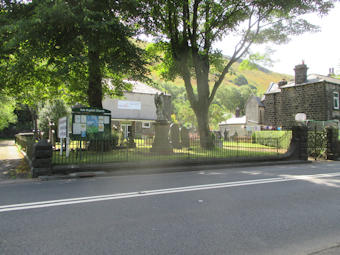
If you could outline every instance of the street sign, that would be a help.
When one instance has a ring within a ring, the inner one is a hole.
[[[58,138],[67,138],[67,117],[63,117],[58,120]]]

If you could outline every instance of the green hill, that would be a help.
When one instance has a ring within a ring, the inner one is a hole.
[[[244,76],[249,84],[257,88],[257,93],[262,94],[266,91],[268,87],[271,82],[277,82],[284,78],[289,81],[294,77],[284,74],[273,72],[267,69],[260,66],[256,69],[250,70],[241,70],[239,67],[241,63],[235,63],[232,67],[233,74],[227,74],[221,86],[221,87],[226,86],[234,86],[239,87],[240,85],[235,85],[235,79],[240,76]],[[166,81],[160,77],[157,71],[152,71],[150,77],[155,83],[159,84],[166,83],[170,85],[179,86],[183,86],[184,88],[184,83],[182,79],[178,78],[173,81]],[[212,79],[211,85],[213,85],[214,76],[211,76],[211,81]]]

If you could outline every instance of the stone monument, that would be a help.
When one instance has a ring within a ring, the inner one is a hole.
[[[180,143],[180,134],[179,125],[175,123],[172,123],[170,126],[170,137],[171,143],[173,148],[177,149],[181,149],[182,147]]]
[[[190,147],[190,143],[189,132],[187,128],[183,126],[180,130],[181,142],[182,147],[186,147],[186,148]]]
[[[169,122],[171,118],[171,98],[162,93],[155,95],[154,100],[156,108],[156,112],[157,118],[155,124],[155,136],[154,141],[150,150],[152,152],[156,152],[162,154],[169,154],[173,152],[173,149],[169,141],[168,135],[169,133]]]

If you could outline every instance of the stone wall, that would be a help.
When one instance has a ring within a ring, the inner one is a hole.
[[[314,120],[319,120],[340,119],[340,110],[333,110],[333,91],[340,91],[340,86],[331,84],[326,82],[317,82],[319,83],[314,83],[294,86],[285,88],[281,88],[281,92],[266,94],[264,103],[265,107],[265,125],[274,126],[281,126],[285,128],[290,128],[297,123],[295,123],[295,115],[298,113],[306,113],[307,119]]]

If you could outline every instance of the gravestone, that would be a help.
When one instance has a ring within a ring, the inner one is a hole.
[[[230,137],[232,141],[237,141],[238,137],[238,134],[236,130],[235,133],[231,136]]]
[[[229,139],[229,131],[226,129],[225,128],[224,135],[224,141],[228,141]]]
[[[182,147],[190,147],[189,131],[188,130],[186,127],[181,127],[180,132],[181,139],[181,143]]]
[[[180,138],[180,132],[178,124],[174,123],[173,122],[170,126],[170,138],[173,148],[180,149],[181,149]]]

